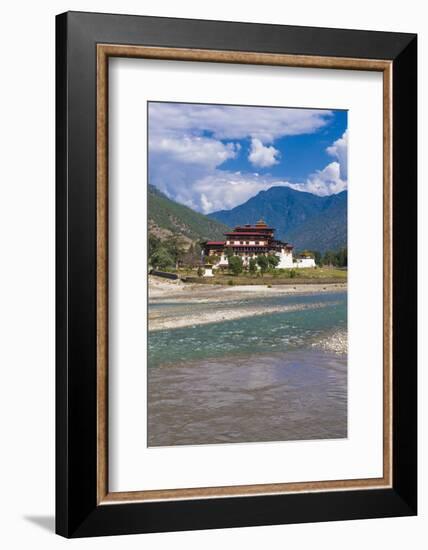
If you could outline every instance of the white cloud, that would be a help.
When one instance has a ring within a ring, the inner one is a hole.
[[[200,205],[201,207],[203,212],[207,213],[215,210],[213,207],[213,203],[209,200],[207,198],[205,194],[203,193],[201,194]]]
[[[307,192],[322,196],[338,193],[346,189],[346,182],[340,178],[340,168],[338,163],[334,161],[321,170],[317,171],[309,176],[305,182],[295,183],[255,173],[244,173],[215,169],[209,172],[203,171],[195,171],[190,174],[187,168],[184,174],[178,172],[174,173],[174,181],[171,185],[171,178],[167,177],[157,182],[157,186],[170,197],[177,201],[205,214],[220,210],[233,208],[243,203],[260,192],[274,186],[280,186],[289,187],[299,191]],[[166,165],[164,172],[168,173],[169,169]]]
[[[341,172],[339,163],[334,161],[325,167],[323,170],[319,170],[309,176],[307,181],[305,190],[317,195],[324,196],[339,193],[347,188],[347,181],[341,179]]]
[[[288,182],[277,180],[269,176],[262,176],[249,173],[234,172],[225,170],[214,169],[208,172],[197,169],[190,174],[187,168],[184,172],[174,172],[173,182],[168,175],[170,168],[167,164],[164,168],[166,175],[158,178],[154,183],[159,189],[172,199],[193,209],[206,214],[215,211],[232,208],[245,202],[262,190],[266,190],[273,186],[290,186]]]
[[[262,177],[251,174],[243,174],[235,172],[230,172],[222,170],[217,170],[212,173],[205,176],[197,180],[188,191],[193,197],[200,197],[197,209],[205,213],[209,213],[219,210],[232,208],[245,202],[262,190],[266,190],[274,185],[279,186],[285,186],[289,185],[287,182],[277,181],[269,177]]]
[[[212,134],[215,139],[234,139],[257,138],[264,143],[269,143],[280,137],[312,133],[325,126],[331,118],[333,111],[323,110],[263,107],[251,107],[251,117],[248,112],[248,107],[240,106],[206,105],[196,104],[162,103],[151,102],[149,106],[150,135],[166,137],[182,136],[191,132],[196,133],[201,129]]]
[[[231,208],[243,203],[256,194],[273,186],[285,186],[319,195],[328,195],[342,191],[347,188],[347,132],[325,150],[335,160],[322,169],[311,174],[305,181],[296,183],[280,180],[262,173],[241,173],[217,168],[228,160],[236,158],[240,154],[241,146],[237,140],[248,139],[251,143],[248,159],[254,167],[267,168],[279,162],[280,151],[271,144],[279,137],[313,133],[328,124],[334,113],[322,110],[252,107],[250,117],[247,107],[231,106],[163,103],[149,103],[149,181],[174,200],[204,213]]]
[[[251,142],[251,147],[248,159],[254,166],[265,167],[273,166],[279,162],[278,159],[280,152],[272,146],[264,146],[262,142],[257,138],[253,138]]]
[[[176,161],[182,163],[197,164],[213,168],[220,165],[228,159],[235,158],[240,148],[232,143],[225,144],[220,141],[209,138],[194,136],[184,136],[180,139],[164,137],[150,140],[150,149],[151,153],[163,153],[168,155]]]
[[[309,176],[305,183],[289,183],[288,186],[296,190],[308,192],[320,196],[325,196],[338,193],[347,189],[347,181],[342,179],[341,178],[339,162],[334,161],[321,170],[318,170]]]
[[[291,183],[290,187],[297,190],[309,192],[321,196],[325,196],[339,193],[347,188],[347,161],[348,131],[346,130],[341,138],[337,139],[332,145],[326,148],[326,152],[337,159],[337,161],[332,162],[323,169],[311,174],[307,179],[305,183]]]
[[[331,146],[326,149],[326,152],[337,159],[339,161],[340,167],[341,178],[347,181],[348,156],[347,152],[348,146],[348,131],[346,130],[342,136],[342,137],[335,141]]]

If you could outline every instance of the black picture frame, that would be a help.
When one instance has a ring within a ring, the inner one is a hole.
[[[417,258],[417,35],[410,34],[211,21],[72,12],[57,15],[56,22],[56,408],[56,532],[65,537],[77,537],[356,519],[415,515],[417,511],[417,376],[416,370],[417,278],[414,262],[402,262],[402,250],[411,258]],[[99,43],[316,56],[326,56],[392,61],[393,97],[392,120],[392,217],[393,298],[392,321],[393,479],[391,488],[329,491],[222,498],[97,504],[97,350],[96,279],[97,267],[96,244],[97,233],[96,216],[97,129],[96,108],[96,48]]]

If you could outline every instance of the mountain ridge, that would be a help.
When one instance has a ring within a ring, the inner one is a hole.
[[[148,184],[148,217],[149,233],[163,239],[173,236],[178,236],[189,243],[201,240],[218,239],[222,239],[224,233],[230,229],[227,225],[210,218],[170,199],[153,185]]]
[[[318,196],[307,192],[297,191],[285,186],[274,186],[266,190],[260,192],[243,203],[229,210],[223,210],[211,213],[209,217],[232,227],[248,223],[252,223],[261,218],[276,229],[276,235],[278,239],[287,241],[294,245],[296,250],[310,249],[322,252],[339,249],[347,246],[347,191],[327,196]]]

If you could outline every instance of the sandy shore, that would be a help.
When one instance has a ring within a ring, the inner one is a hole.
[[[297,311],[307,309],[321,308],[332,305],[331,303],[327,304],[311,304],[310,306],[300,305],[281,305],[268,307],[264,306],[244,306],[237,308],[232,308],[226,305],[225,307],[193,313],[187,312],[178,314],[175,312],[169,315],[168,311],[149,311],[149,331],[178,329],[179,328],[233,320],[266,314]]]
[[[290,312],[307,309],[322,308],[333,304],[317,303],[308,305],[302,304],[260,304],[258,299],[286,295],[316,294],[342,291],[346,289],[346,284],[312,284],[295,286],[278,286],[270,288],[266,286],[213,286],[183,283],[179,281],[170,281],[150,276],[149,281],[149,293],[150,303],[153,307],[149,308],[149,331],[170,330],[219,322],[230,321],[249,317],[275,313]],[[345,343],[335,339],[328,348],[331,351],[343,350]]]
[[[303,294],[330,292],[336,292],[346,290],[348,284],[344,283],[336,283],[332,284],[318,283],[299,285],[278,285],[270,287],[267,285],[242,285],[230,286],[204,285],[184,283],[179,280],[175,281],[171,281],[157,277],[149,276],[149,300],[154,303],[159,303],[167,299],[170,302],[176,303],[192,301],[196,303],[205,303],[218,302],[230,299],[232,293],[236,298],[255,297],[263,297],[288,294],[298,295]]]

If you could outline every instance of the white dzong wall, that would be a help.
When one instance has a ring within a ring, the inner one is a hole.
[[[280,253],[276,255],[280,258],[280,261],[276,267],[280,269],[288,268],[292,268],[294,267],[293,262],[293,258],[292,251],[287,251],[286,249],[282,249]]]
[[[315,260],[312,258],[298,258],[295,262],[295,267],[300,268],[312,268],[316,267]]]

